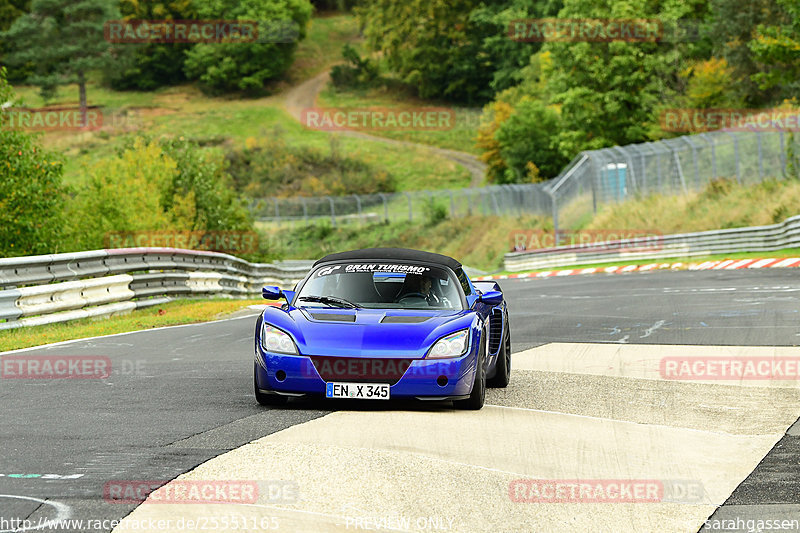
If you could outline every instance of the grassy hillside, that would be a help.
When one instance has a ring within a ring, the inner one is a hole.
[[[749,186],[738,185],[735,180],[714,180],[702,191],[676,197],[656,195],[643,199],[605,206],[585,227],[592,228],[628,229],[632,228],[655,229],[665,234],[771,224],[782,221],[791,216],[800,214],[800,182],[793,180],[771,180]]]
[[[488,271],[501,270],[503,255],[512,248],[512,232],[529,229],[553,230],[551,219],[535,216],[516,217],[476,216],[441,221],[437,223],[407,223],[377,224],[360,228],[332,228],[326,225],[295,229],[274,230],[267,237],[280,254],[288,258],[315,258],[330,252],[373,246],[400,246],[425,249],[454,256],[470,266]],[[603,207],[595,217],[588,217],[583,229],[641,229],[658,231],[664,234],[769,224],[782,221],[791,216],[800,214],[800,182],[791,180],[766,182],[746,187],[729,180],[719,180],[709,184],[703,191],[679,197],[654,196]]]
[[[248,138],[261,138],[272,135],[276,127],[281,130],[286,141],[296,146],[307,146],[329,151],[331,134],[307,129],[294,120],[283,108],[283,90],[341,61],[341,48],[346,43],[358,43],[358,31],[354,16],[338,15],[313,19],[307,38],[300,43],[294,64],[283,81],[275,84],[273,96],[255,99],[206,96],[193,86],[170,87],[150,92],[125,91],[120,93],[103,87],[96,81],[90,83],[88,88],[89,104],[104,107],[104,125],[100,130],[85,132],[64,131],[43,133],[43,142],[46,147],[59,151],[67,156],[65,179],[66,184],[79,184],[83,178],[82,168],[113,153],[125,137],[141,131],[150,135],[182,136],[202,140],[211,144],[225,143],[242,147]],[[461,167],[425,149],[391,146],[378,142],[342,138],[340,145],[344,155],[381,167],[396,178],[399,190],[458,187],[470,184],[470,174]],[[61,86],[50,106],[76,106],[78,92],[77,85]],[[14,87],[27,106],[36,108],[45,106],[35,87]]]

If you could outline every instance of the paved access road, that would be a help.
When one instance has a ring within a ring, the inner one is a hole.
[[[489,406],[479,413],[454,412],[446,406],[296,402],[279,411],[261,408],[252,401],[252,317],[82,341],[17,353],[33,356],[91,355],[110,358],[110,378],[81,380],[0,380],[2,444],[0,459],[0,530],[9,529],[1,519],[28,518],[121,519],[135,506],[104,502],[103,487],[114,480],[169,480],[204,463],[187,477],[212,480],[293,481],[301,494],[295,502],[259,502],[258,506],[194,505],[180,510],[164,504],[142,504],[118,530],[127,532],[135,519],[165,515],[172,518],[249,512],[275,518],[280,531],[362,530],[379,524],[396,530],[509,531],[531,530],[694,531],[724,502],[712,519],[765,518],[800,517],[798,430],[786,431],[800,416],[800,396],[795,382],[691,382],[662,379],[654,369],[663,357],[695,356],[788,357],[797,356],[800,278],[790,269],[769,271],[689,272],[582,276],[501,282],[509,300],[515,352],[511,387],[489,393]],[[516,479],[655,480],[679,488],[702,488],[699,498],[662,503],[535,503],[514,501],[530,495]],[[782,346],[752,350],[747,346]]]

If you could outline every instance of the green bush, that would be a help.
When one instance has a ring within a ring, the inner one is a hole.
[[[350,194],[372,194],[382,192],[392,192],[396,190],[396,181],[393,176],[362,161],[342,155],[337,138],[331,137],[331,150],[327,152],[314,148],[288,145],[278,131],[264,140],[247,139],[245,148],[231,150],[226,154],[229,164],[229,171],[238,190],[250,197],[343,195]]]
[[[186,55],[185,72],[190,79],[198,80],[205,92],[212,94],[234,91],[241,91],[251,94],[263,93],[266,82],[279,78],[292,63],[298,40],[304,38],[313,9],[308,0],[196,0],[200,18],[221,19],[253,20],[273,24],[294,24],[299,29],[297,39],[290,42],[260,42],[197,44]]]
[[[423,211],[425,223],[429,226],[434,226],[448,218],[449,212],[447,205],[440,201],[438,201],[433,198],[428,198],[423,204]]]
[[[378,64],[368,58],[361,58],[356,50],[349,44],[344,44],[342,51],[342,57],[348,64],[334,66],[331,70],[331,80],[335,88],[344,89],[355,88],[357,89],[369,87],[375,85],[380,79],[380,74]]]
[[[233,189],[222,155],[199,147],[196,142],[184,139],[150,140],[144,137],[135,137],[123,146],[115,157],[104,159],[85,169],[87,179],[70,206],[71,218],[83,221],[71,237],[72,247],[78,249],[90,249],[104,246],[105,236],[111,232],[168,231],[251,231],[253,227],[249,211]]]
[[[0,111],[0,256],[17,256],[50,253],[60,249],[62,230],[65,226],[63,211],[65,190],[62,184],[63,164],[59,156],[40,148],[35,137],[20,131],[9,130],[5,126],[5,115]],[[15,95],[6,81],[6,69],[0,66],[0,104],[11,101]]]
[[[506,166],[506,172],[498,181],[504,183],[523,182],[530,181],[531,162],[538,170],[538,174],[546,178],[554,178],[569,161],[559,152],[558,135],[561,130],[559,115],[538,100],[522,99],[510,115],[499,127],[493,136],[499,144],[499,153]]]

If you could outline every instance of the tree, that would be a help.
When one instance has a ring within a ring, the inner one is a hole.
[[[106,70],[105,77],[112,88],[119,90],[135,89],[140,90],[152,90],[165,85],[172,85],[184,82],[187,78],[184,72],[185,54],[193,45],[184,43],[121,44],[114,47],[112,52],[115,59]],[[191,0],[162,0],[143,2],[136,0],[120,0],[120,9],[123,20],[191,20],[197,18],[197,12]]]
[[[525,99],[518,104],[511,115],[500,126],[494,135],[500,146],[500,155],[508,168],[498,181],[502,183],[516,183],[530,181],[528,173],[532,168],[536,168],[536,177],[551,178],[557,176],[569,159],[561,155],[558,144],[558,134],[561,129],[560,118],[557,112],[548,108],[541,101]]]
[[[614,41],[610,42],[548,42],[543,49],[551,53],[551,70],[545,72],[552,103],[560,105],[563,126],[559,141],[559,152],[571,158],[582,150],[641,142],[647,139],[652,123],[657,120],[656,108],[664,102],[671,102],[678,92],[686,45],[648,41]],[[685,14],[694,14],[696,7],[688,3],[675,4],[665,1],[664,6],[644,0],[567,0],[559,16],[565,18],[630,19],[657,18],[674,25]]]
[[[467,103],[482,103],[491,99],[492,93],[490,86],[492,79],[491,61],[481,50],[481,37],[474,35],[469,20],[471,11],[481,4],[479,0],[411,0],[400,2],[393,0],[376,0],[366,4],[359,12],[370,48],[385,56],[389,69],[397,73],[404,82],[417,88],[418,94],[424,98],[444,98]]]
[[[102,67],[109,57],[110,45],[104,39],[103,28],[106,21],[118,18],[117,6],[113,0],[32,0],[31,12],[17,19],[3,37],[14,41],[17,48],[7,57],[10,63],[35,63],[35,73],[29,78],[29,82],[40,87],[43,97],[49,99],[53,97],[58,86],[63,84],[78,83],[80,106],[85,111],[87,106],[86,85],[88,71]]]
[[[484,63],[492,76],[490,86],[493,92],[497,93],[516,85],[523,80],[523,70],[529,63],[532,56],[539,52],[543,43],[522,41],[514,38],[510,33],[512,21],[555,17],[563,4],[562,0],[506,0],[481,5],[470,13],[469,20],[474,35],[480,40],[482,53],[486,58]]]
[[[763,66],[759,64],[756,56],[750,45],[759,25],[771,24],[786,21],[786,13],[782,7],[796,3],[796,0],[789,0],[785,2],[772,0],[711,0],[712,14],[709,31],[715,46],[713,52],[716,57],[724,57],[733,70],[738,99],[744,101],[746,105],[754,107],[767,103],[775,97],[776,90],[761,90],[758,85],[758,74],[764,72]]]
[[[784,16],[771,20],[769,25],[759,25],[754,39],[747,44],[752,52],[756,61],[763,66],[763,70],[752,75],[752,80],[758,83],[760,89],[766,90],[784,88],[784,96],[796,96],[800,87],[800,4],[795,0],[777,0],[777,5],[783,8]],[[774,25],[773,21],[779,22]]]
[[[30,0],[0,0],[0,31],[4,31],[8,29],[15,20],[27,12],[30,4]]]
[[[0,37],[2,33],[9,29],[15,20],[29,11],[30,5],[30,0],[0,0]],[[8,80],[13,81],[26,79],[30,73],[29,65],[24,65],[15,68],[13,67],[7,69]],[[7,41],[9,40],[0,39],[0,64],[4,63],[3,56],[10,52],[14,49],[14,43]]]
[[[308,0],[195,0],[199,16],[205,19],[250,20],[262,22],[260,29],[267,29],[269,24],[284,25],[293,25],[297,30],[296,38],[285,42],[263,42],[263,38],[254,42],[207,44],[197,44],[187,53],[185,72],[190,79],[198,80],[205,91],[213,94],[231,91],[242,91],[253,94],[263,93],[266,82],[279,78],[290,67],[299,40],[304,38],[313,9]]]
[[[0,111],[0,255],[5,257],[58,252],[62,230],[65,226],[63,214],[64,198],[64,189],[62,185],[62,162],[57,155],[41,149],[31,135],[5,127],[5,114]],[[6,80],[6,69],[0,66],[0,103],[11,101],[15,96]]]

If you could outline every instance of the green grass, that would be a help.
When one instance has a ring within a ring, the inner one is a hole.
[[[342,46],[349,44],[361,53],[362,43],[358,30],[358,23],[354,15],[340,15],[320,16],[312,19],[307,37],[301,42],[295,55],[295,60],[286,77],[289,82],[295,84],[310,78],[342,60],[341,55]]]
[[[390,108],[394,107],[413,108],[441,107],[455,112],[455,120],[453,129],[427,131],[421,130],[398,131],[386,130],[371,130],[364,133],[398,140],[407,141],[471,153],[477,155],[481,153],[475,144],[481,113],[480,108],[466,108],[420,100],[409,94],[389,89],[349,90],[337,90],[329,84],[320,95],[318,103],[320,107],[349,108],[363,109],[369,107]]]
[[[683,195],[671,196],[657,195],[604,206],[581,227],[589,229],[640,229],[655,230],[664,234],[775,224],[800,212],[800,181],[788,179],[770,180],[749,185],[740,185],[733,179],[721,179],[710,183],[703,190]]]
[[[249,305],[264,304],[264,300],[245,300],[212,299],[208,300],[178,300],[156,307],[134,311],[129,314],[103,319],[87,319],[65,323],[22,328],[0,332],[0,352],[76,339],[114,334],[174,325],[204,322],[222,318]]]
[[[502,262],[503,255],[511,249],[511,235],[520,229],[547,228],[549,223],[541,217],[531,216],[514,217],[482,216],[469,216],[464,218],[448,219],[435,223],[417,222],[406,222],[380,223],[362,226],[355,225],[333,228],[328,225],[322,225],[294,228],[273,228],[265,237],[283,257],[302,259],[317,258],[328,253],[352,249],[372,247],[410,247],[442,253],[455,257],[470,267],[491,271],[498,269]]]
[[[106,115],[129,113],[129,120],[112,125],[106,118],[104,127],[97,131],[82,132],[66,131],[44,133],[41,138],[45,147],[66,155],[64,182],[69,185],[80,185],[84,179],[84,167],[112,154],[125,137],[141,132],[157,136],[183,136],[202,139],[224,138],[226,142],[243,146],[247,139],[273,135],[276,127],[280,128],[289,143],[329,150],[332,133],[310,130],[302,126],[284,111],[281,91],[341,61],[341,48],[345,42],[359,44],[356,18],[348,14],[314,18],[307,38],[299,44],[295,62],[282,82],[274,84],[275,95],[252,99],[242,99],[237,96],[213,97],[205,95],[192,85],[163,88],[152,92],[125,91],[120,93],[103,87],[96,81],[90,81],[87,91],[90,105],[104,106]],[[345,156],[362,160],[396,176],[398,190],[459,187],[470,185],[470,174],[460,166],[425,149],[391,146],[383,143],[344,138],[340,144]],[[60,87],[50,106],[77,106],[78,90],[76,84]],[[29,107],[42,107],[44,103],[35,87],[14,87]]]

